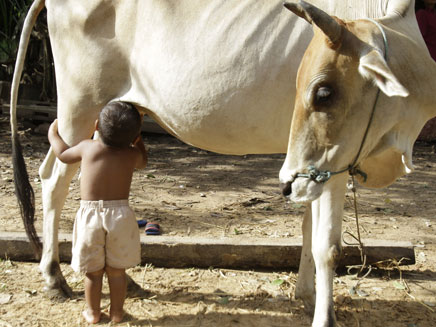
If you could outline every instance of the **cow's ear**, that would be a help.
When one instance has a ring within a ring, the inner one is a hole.
[[[390,96],[396,96],[407,97],[409,94],[408,90],[400,83],[394,75],[381,54],[380,55],[379,51],[374,50],[360,58],[359,71],[362,76],[373,81],[386,95]]]

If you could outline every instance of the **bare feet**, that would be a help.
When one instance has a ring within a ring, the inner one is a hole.
[[[124,316],[124,312],[123,310],[119,311],[115,311],[111,310],[110,313],[110,318],[112,322],[118,323],[122,321]]]
[[[83,311],[82,314],[85,319],[88,322],[86,323],[93,324],[98,323],[100,320],[101,314],[100,312],[96,313],[88,309],[88,310]]]

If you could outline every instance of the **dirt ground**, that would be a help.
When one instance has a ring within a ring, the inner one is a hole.
[[[278,173],[285,155],[249,155],[240,157],[219,155],[191,147],[167,135],[143,134],[144,139],[149,148],[149,167],[135,173],[130,200],[139,219],[159,222],[164,234],[193,238],[200,236],[241,238],[246,237],[269,238],[283,238],[301,235],[301,218],[304,208],[283,198],[278,189]],[[385,269],[374,268],[366,278],[358,279],[344,271],[339,272],[334,283],[335,307],[340,325],[346,327],[436,327],[436,175],[436,159],[434,148],[429,144],[419,143],[415,146],[414,161],[417,171],[403,178],[387,189],[377,190],[357,189],[362,238],[366,239],[409,240],[416,246],[416,264],[400,267],[393,265]],[[212,268],[206,269],[165,269],[147,265],[128,270],[133,279],[148,292],[147,296],[126,299],[125,308],[128,314],[121,326],[310,326],[311,318],[305,314],[301,303],[293,298],[297,271],[249,271]],[[3,260],[0,264],[0,327],[13,326],[87,326],[80,314],[84,307],[82,276],[73,272],[68,265],[62,264],[63,273],[75,293],[75,298],[61,302],[54,302],[48,299],[43,291],[43,280],[36,264]],[[11,148],[8,117],[4,114],[0,119],[0,197],[0,231],[22,231],[23,227],[14,195],[10,154]],[[35,126],[25,121],[20,133],[30,177],[36,194],[36,227],[40,234],[42,223],[41,188],[37,171],[48,149],[46,135],[35,132]],[[74,178],[60,224],[60,231],[71,231],[79,197],[78,179]],[[343,229],[355,230],[351,192],[347,196]],[[109,301],[107,282],[104,287],[103,309],[107,310]],[[111,326],[105,316],[99,326]]]

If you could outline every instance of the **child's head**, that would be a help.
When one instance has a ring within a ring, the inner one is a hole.
[[[122,148],[129,147],[134,140],[139,135],[141,126],[141,118],[139,113],[135,107],[132,104],[118,101],[108,103],[102,110],[100,113],[98,123],[98,128],[101,139],[105,145]]]

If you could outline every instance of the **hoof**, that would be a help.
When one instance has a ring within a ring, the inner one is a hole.
[[[54,285],[50,286],[44,286],[43,290],[48,298],[53,301],[59,302],[63,302],[68,299],[70,299],[73,297],[73,293],[71,289],[65,280],[62,275],[62,278],[58,278],[57,282]]]
[[[313,316],[315,310],[315,306],[309,301],[304,301],[303,299],[304,310],[307,315],[312,316]]]
[[[63,275],[58,261],[53,260],[47,265],[42,262],[40,264],[40,268],[42,272],[45,279],[45,286],[43,290],[49,298],[54,300],[69,299],[73,297],[73,293],[71,289],[65,279]]]
[[[71,298],[72,297],[67,296],[63,290],[59,288],[51,288],[46,286],[46,287],[43,288],[44,293],[47,298],[54,302],[61,303]]]
[[[126,274],[127,282],[127,297],[132,298],[150,297],[150,292],[146,291],[133,280],[130,276]]]
[[[296,300],[300,300],[303,302],[304,308],[305,313],[310,316],[313,316],[315,309],[315,298],[310,296],[306,296],[304,297],[296,294],[295,297]]]

